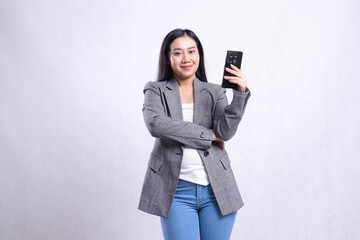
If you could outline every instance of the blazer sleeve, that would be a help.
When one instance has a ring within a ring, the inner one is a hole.
[[[235,90],[233,90],[233,97],[232,101],[230,105],[228,105],[228,101],[226,95],[226,90],[220,86],[218,96],[215,108],[213,120],[213,130],[216,136],[226,141],[232,138],[235,134],[238,126],[241,120],[243,115],[249,98],[250,98],[251,94],[247,87],[245,94]]]
[[[171,118],[165,113],[160,90],[154,82],[148,82],[144,89],[144,102],[142,111],[145,123],[151,135],[154,137],[174,140],[192,148],[199,149],[207,149],[211,147],[212,139],[212,130],[194,123]]]

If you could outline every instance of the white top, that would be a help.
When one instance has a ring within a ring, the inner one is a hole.
[[[180,179],[188,181],[205,186],[209,184],[209,180],[203,163],[201,158],[199,154],[195,149],[187,147],[183,147],[183,155],[180,173]],[[183,118],[184,121],[193,122],[193,103],[185,103],[187,104],[182,104],[182,108]]]

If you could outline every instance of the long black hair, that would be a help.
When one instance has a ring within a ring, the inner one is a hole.
[[[178,38],[186,35],[193,39],[196,43],[199,52],[200,60],[198,68],[196,72],[196,77],[202,81],[207,82],[206,74],[205,72],[204,55],[202,45],[200,41],[193,31],[186,29],[174,29],[166,35],[162,43],[160,51],[158,70],[158,74],[157,81],[166,81],[172,78],[174,74],[169,63],[169,58],[170,46],[173,41]]]

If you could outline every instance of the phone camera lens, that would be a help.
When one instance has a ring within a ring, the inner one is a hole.
[[[231,59],[233,56],[233,54],[231,53],[229,55]]]
[[[237,58],[238,54],[236,53],[235,52],[234,57]]]

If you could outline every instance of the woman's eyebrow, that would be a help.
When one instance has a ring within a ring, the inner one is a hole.
[[[181,48],[174,48],[173,51],[178,50],[184,50]],[[190,47],[187,49],[191,49],[196,47],[194,46]]]

